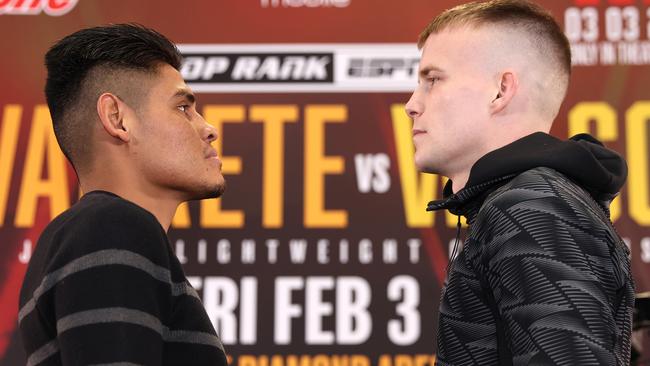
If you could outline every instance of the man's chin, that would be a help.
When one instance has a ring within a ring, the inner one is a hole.
[[[415,165],[418,171],[423,173],[438,174],[438,168],[437,170],[435,166],[434,168],[430,162],[418,160],[416,155],[415,161]]]
[[[211,185],[211,186],[195,191],[191,198],[188,200],[198,200],[214,198],[218,198],[223,194],[226,189],[226,183],[224,179],[219,182]]]
[[[225,180],[223,180],[219,183],[214,185],[212,189],[209,190],[208,197],[204,197],[207,198],[217,198],[219,197],[225,192],[226,188],[226,184]]]

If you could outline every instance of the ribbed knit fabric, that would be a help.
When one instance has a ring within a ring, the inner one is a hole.
[[[223,347],[196,292],[187,281],[179,261],[171,250],[166,234],[154,216],[142,208],[108,192],[96,191],[87,194],[74,206],[53,220],[42,233],[30,262],[21,292],[19,316],[20,331],[28,359],[27,365],[78,365],[101,364],[155,365],[227,365]]]

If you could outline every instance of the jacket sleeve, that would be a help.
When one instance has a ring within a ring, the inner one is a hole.
[[[483,281],[487,286],[500,328],[499,340],[506,344],[515,365],[531,364],[610,365],[627,364],[626,355],[621,355],[621,330],[617,327],[616,318],[630,309],[618,309],[621,293],[626,287],[619,277],[625,260],[615,248],[619,244],[612,236],[605,223],[586,207],[579,207],[554,194],[534,193],[524,201],[511,196],[517,192],[510,192],[486,205],[483,235],[484,251],[481,263],[482,270],[486,275]]]

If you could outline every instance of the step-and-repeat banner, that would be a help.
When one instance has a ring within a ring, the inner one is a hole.
[[[181,73],[198,96],[199,110],[220,132],[215,145],[222,157],[228,189],[223,198],[180,206],[169,234],[172,245],[229,352],[233,366],[429,366],[434,360],[438,300],[457,220],[448,214],[424,212],[428,200],[440,197],[444,179],[415,172],[410,122],[403,109],[415,84],[419,54],[414,41],[431,18],[459,1],[336,0],[154,1],[0,0],[0,250],[0,364],[19,365],[26,363],[16,328],[19,287],[39,233],[52,218],[78,200],[77,180],[56,144],[42,90],[45,76],[42,56],[54,41],[82,27],[132,21],[155,28],[178,44],[185,58]],[[574,67],[569,93],[551,133],[562,139],[587,130],[628,159],[630,178],[612,209],[613,220],[631,251],[638,292],[650,291],[650,186],[649,182],[650,96],[650,1],[618,0],[541,1],[562,25],[572,45]]]

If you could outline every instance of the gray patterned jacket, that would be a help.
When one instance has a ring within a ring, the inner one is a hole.
[[[444,200],[430,202],[428,210],[446,209],[466,217],[470,225],[463,249],[451,266],[442,294],[439,316],[437,365],[629,365],[631,320],[634,303],[634,287],[630,268],[629,251],[610,222],[608,204],[624,183],[627,169],[624,160],[588,135],[580,135],[568,141],[561,141],[543,133],[536,133],[485,156],[473,167],[467,187],[455,194],[451,194],[451,182],[446,186]]]

